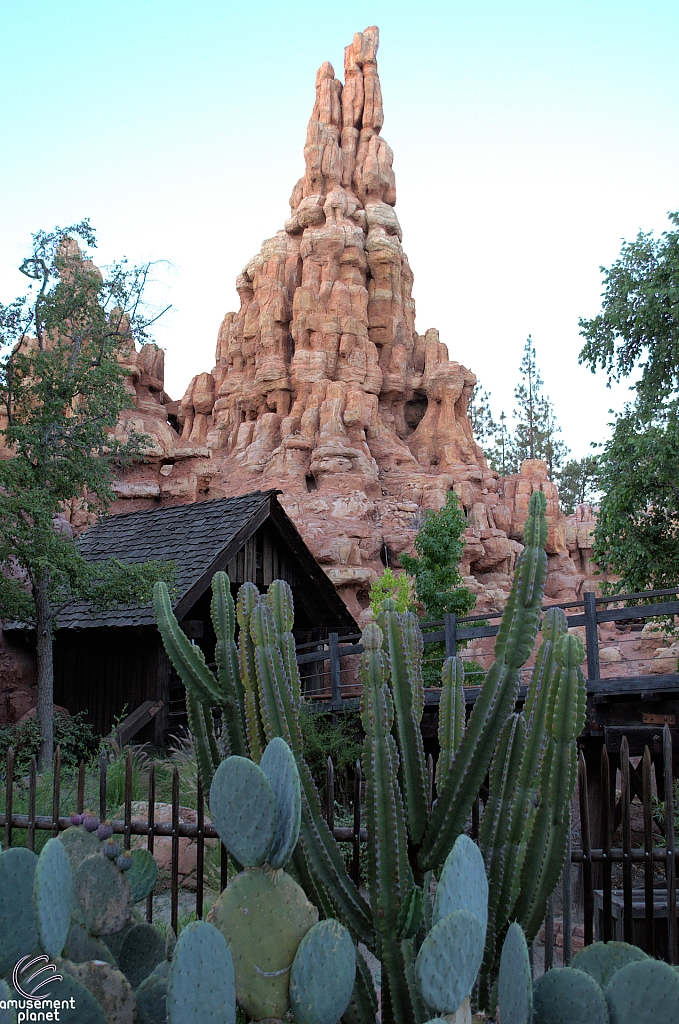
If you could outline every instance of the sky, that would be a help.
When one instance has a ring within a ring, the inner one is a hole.
[[[303,171],[303,147],[318,65],[329,59],[341,78],[344,45],[368,25],[380,26],[379,69],[386,113],[382,134],[393,148],[398,197],[396,209],[413,273],[418,332],[437,326],[451,356],[472,369],[490,393],[493,410],[510,414],[525,338],[532,334],[542,375],[567,443],[578,458],[608,434],[609,408],[620,409],[629,396],[627,384],[607,389],[605,376],[578,365],[579,319],[597,315],[602,287],[600,268],[615,261],[622,241],[642,230],[664,231],[668,212],[679,209],[679,4],[674,0],[465,0],[323,4],[306,0],[194,1],[158,0],[0,0],[0,301],[22,293],[25,280],[17,271],[34,231],[90,218],[98,233],[100,265],[125,255],[135,262],[158,260],[151,299],[172,309],[154,327],[156,340],[166,351],[166,391],[179,399],[194,374],[213,368],[216,333],[224,313],[239,308],[234,279],[265,240],[284,226],[291,189]]]

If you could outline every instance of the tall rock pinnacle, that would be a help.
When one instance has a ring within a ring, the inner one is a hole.
[[[533,483],[515,484],[516,501],[503,498],[503,482],[489,467],[473,436],[467,409],[477,378],[449,356],[435,329],[416,333],[412,272],[402,246],[402,232],[394,209],[396,193],[392,151],[381,134],[384,118],[377,64],[378,30],[373,26],[356,35],[344,54],[344,87],[327,61],[317,71],[315,100],[304,147],[304,173],[291,192],[290,215],[283,228],[266,241],[237,278],[240,310],[226,315],[219,330],[214,370],[195,377],[181,402],[156,407],[160,418],[175,415],[183,434],[171,451],[147,418],[142,425],[169,459],[158,471],[157,482],[128,480],[121,484],[121,498],[147,497],[154,486],[161,501],[186,501],[271,487],[281,488],[283,504],[355,615],[366,609],[369,585],[384,565],[412,546],[422,509],[440,507],[454,488],[468,517],[465,571],[486,579],[485,584],[473,580],[481,608],[501,602],[518,549],[523,491]],[[559,540],[556,489],[540,477],[534,486],[551,488],[552,552],[565,554],[565,541]],[[143,375],[136,380],[138,413],[149,415],[154,402],[140,392]]]

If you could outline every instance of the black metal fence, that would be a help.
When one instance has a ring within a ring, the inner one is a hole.
[[[573,917],[572,866],[581,867],[584,910],[584,942],[620,937],[676,964],[677,960],[676,880],[678,851],[675,844],[672,763],[672,736],[667,724],[663,731],[663,778],[655,778],[655,789],[664,796],[664,836],[654,827],[653,810],[654,769],[647,747],[639,767],[630,760],[626,738],[621,745],[619,788],[605,746],[602,751],[602,800],[599,835],[593,835],[589,825],[591,801],[584,758],[580,756],[578,781],[581,843],[570,848],[562,878],[563,914],[563,963],[571,962]],[[179,907],[179,842],[182,836],[196,841],[195,917],[204,916],[206,840],[219,839],[215,827],[206,820],[205,798],[198,780],[195,825],[180,822],[181,777],[178,766],[172,772],[171,822],[155,821],[156,789],[154,765],[149,766],[147,820],[133,818],[133,756],[127,750],[123,818],[111,822],[114,832],[122,837],[124,848],[129,850],[132,836],[145,836],[147,849],[153,854],[157,837],[171,838],[170,897],[172,927],[177,931]],[[28,774],[28,813],[14,813],[15,783],[14,754],[8,750],[5,775],[5,811],[0,817],[6,847],[11,847],[16,830],[24,831],[27,848],[34,849],[37,831],[47,831],[54,837],[71,825],[70,813],[84,811],[86,770],[83,762],[78,770],[76,806],[62,814],[60,750],[55,751],[51,815],[36,815],[37,772],[34,758]],[[362,821],[363,782],[360,762],[355,763],[351,825],[337,825],[335,818],[335,771],[329,759],[326,777],[327,823],[339,843],[352,845],[348,868],[356,886],[361,882],[362,857],[369,837]],[[107,756],[103,752],[99,764],[99,818],[107,817]],[[545,968],[552,966],[554,945],[553,912],[548,908],[545,930]],[[632,828],[633,800],[642,806],[643,840],[634,844]],[[470,834],[477,839],[483,803],[481,794],[476,800],[470,822]],[[220,843],[221,859],[220,888],[226,887],[229,855]],[[146,901],[146,920],[153,921],[154,893]],[[643,871],[641,891],[634,886],[634,869]],[[611,845],[619,828],[621,832],[620,846]],[[434,763],[429,757],[429,778],[434,779]],[[619,865],[621,871],[620,886],[616,874]]]

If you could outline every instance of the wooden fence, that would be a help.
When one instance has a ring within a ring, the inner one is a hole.
[[[672,765],[672,736],[667,724],[663,731],[663,778],[656,778],[656,787],[665,797],[665,847],[654,834],[652,810],[653,773],[655,769],[647,747],[639,769],[630,762],[626,737],[622,741],[620,763],[620,797],[616,801],[616,772],[611,772],[606,748],[602,750],[603,798],[600,835],[592,836],[589,824],[590,807],[585,760],[581,753],[578,772],[581,846],[570,849],[562,879],[563,911],[563,963],[570,963],[573,912],[572,865],[581,866],[584,898],[584,942],[591,943],[595,937],[630,940],[675,964],[677,960],[676,893],[677,853],[675,846]],[[129,850],[132,836],[146,836],[146,846],[153,854],[156,837],[171,837],[170,899],[172,928],[177,931],[179,907],[179,841],[183,836],[196,841],[195,917],[202,918],[205,893],[205,840],[218,838],[215,827],[205,820],[205,800],[199,780],[197,792],[196,824],[180,823],[180,768],[173,768],[171,822],[155,822],[156,791],[154,765],[150,766],[148,781],[148,813],[146,821],[132,819],[133,753],[127,752],[123,819],[111,821],[114,833],[122,836],[124,848]],[[13,811],[15,788],[14,753],[8,750],[5,777],[5,813],[0,815],[6,847],[11,847],[15,830],[25,830],[27,848],[34,850],[36,831],[49,831],[53,837],[70,826],[70,813],[84,810],[86,771],[82,762],[78,774],[76,806],[63,816],[61,794],[62,777],[60,751],[55,752],[51,815],[36,815],[37,772],[34,758],[31,762],[28,778],[28,814],[18,814]],[[337,826],[335,820],[335,772],[329,760],[326,779],[327,822],[338,842],[351,844],[350,873],[357,886],[361,880],[362,853],[369,838],[362,822],[363,783],[360,762],[356,762],[353,783],[353,819],[350,826]],[[99,816],[102,821],[107,817],[107,756],[102,752],[99,764]],[[632,845],[631,810],[634,797],[639,798],[643,811],[643,844]],[[545,968],[552,966],[554,953],[553,911],[550,900],[545,927]],[[474,803],[470,829],[473,839],[477,837],[484,790]],[[643,866],[643,885],[641,897],[633,885],[634,865]],[[221,889],[227,884],[228,854],[221,844]],[[622,889],[617,892],[614,865],[622,865]],[[146,901],[146,920],[153,921],[153,893]],[[664,869],[663,885],[657,886],[654,876],[656,867]],[[621,846],[612,848],[612,841],[621,823]],[[430,784],[433,789],[434,763],[430,756],[428,765]],[[601,866],[602,887],[595,887],[595,870]]]
[[[679,600],[656,600],[678,595],[679,588],[598,597],[592,592],[585,593],[580,601],[544,606],[543,611],[550,607],[559,607],[567,611],[568,628],[585,626],[588,692],[607,694],[635,694],[651,687],[654,692],[679,691],[679,674],[654,674],[650,681],[648,675],[601,679],[597,625],[606,622],[620,622],[679,615]],[[354,695],[346,696],[342,678],[342,660],[362,653],[361,637],[358,633],[340,637],[338,633],[330,632],[327,639],[299,645],[297,659],[300,666],[328,665],[330,684],[328,695],[324,687],[318,692],[306,693],[318,701],[319,709],[337,711],[356,709],[357,701]],[[459,642],[496,636],[499,629],[500,612],[459,618],[450,612],[440,621],[421,624],[424,645],[444,643],[446,656],[456,655]],[[467,691],[467,703],[473,703],[479,688],[469,687]],[[437,694],[429,693],[426,703],[437,703]],[[581,607],[583,612],[572,612]],[[629,605],[640,601],[645,603]]]

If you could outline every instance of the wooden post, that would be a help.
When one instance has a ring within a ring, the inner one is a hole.
[[[594,592],[585,592],[583,596],[585,621],[587,662],[587,670],[588,680],[600,679],[600,673],[597,624],[596,617],[596,597]]]
[[[444,621],[445,643],[446,658],[456,656],[456,615],[453,613],[446,613]]]
[[[333,711],[342,710],[342,704],[341,679],[340,673],[341,669],[339,653],[338,633],[331,631],[328,635],[331,688],[331,705]]]

